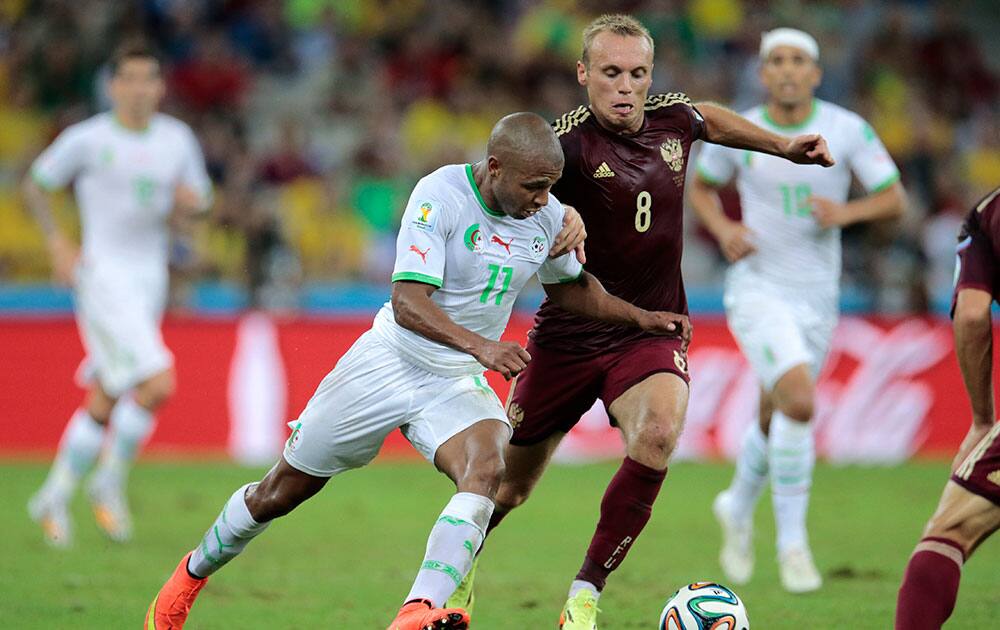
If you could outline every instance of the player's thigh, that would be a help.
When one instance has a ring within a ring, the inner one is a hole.
[[[961,544],[965,550],[968,557],[981,542],[1000,527],[1000,505],[982,496],[973,493],[953,481],[948,481],[936,511],[930,520],[925,531],[925,536],[949,538]]]
[[[801,323],[797,320],[796,309],[787,299],[775,293],[734,286],[728,283],[724,300],[728,326],[763,388],[770,391],[784,374],[794,367],[800,365],[811,366],[812,359]]]
[[[551,435],[567,433],[591,407],[598,398],[605,375],[605,357],[601,354],[577,355],[539,346],[530,341],[526,347],[532,358],[527,367],[512,383],[507,403],[506,413],[514,430],[511,442],[520,446],[528,446],[547,440]]]
[[[481,473],[490,468],[502,467],[502,447],[510,437],[511,429],[502,405],[482,374],[448,377],[427,374],[430,378],[413,394],[416,401],[412,414],[401,427],[402,433],[425,458],[454,479],[466,476],[460,470],[460,461],[464,459]],[[469,459],[470,450],[477,456]],[[438,452],[445,446],[443,454]]]
[[[366,465],[374,458],[388,434],[405,422],[417,391],[427,372],[406,362],[379,342],[370,331],[357,340],[319,385],[297,420],[289,424],[294,429],[284,448],[283,457],[293,467],[307,474],[319,477],[329,477],[344,471]]]

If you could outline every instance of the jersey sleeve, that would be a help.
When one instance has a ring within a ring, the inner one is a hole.
[[[711,143],[704,143],[696,161],[696,172],[701,179],[715,186],[723,186],[732,179],[736,171],[736,150],[720,145]]]
[[[32,177],[43,188],[47,190],[53,190],[65,187],[82,169],[86,160],[87,148],[86,135],[79,125],[74,125],[64,130],[49,147],[44,150],[35,161],[31,168]]]
[[[546,258],[536,272],[540,284],[557,284],[575,281],[583,273],[583,265],[576,259],[575,252],[572,251],[557,258]],[[556,220],[550,227],[552,238],[561,230],[565,212],[564,207],[553,197],[549,197],[553,202],[559,204],[559,211],[555,214]]]
[[[851,170],[869,193],[876,193],[886,189],[900,179],[900,174],[898,169],[885,147],[869,123],[858,117],[856,121],[856,138],[848,159]]]
[[[454,218],[446,202],[441,199],[441,195],[433,195],[423,181],[418,183],[411,195],[402,218],[397,240],[396,260],[391,280],[395,282],[400,280],[421,282],[440,288],[443,284],[446,256],[446,247],[454,229]]]
[[[997,284],[997,264],[989,238],[986,233],[979,229],[975,215],[969,217],[963,226],[957,248],[954,284],[950,313],[953,317],[959,292],[964,289],[978,289],[994,295]]]
[[[179,182],[194,190],[201,198],[203,202],[202,208],[206,209],[211,206],[213,194],[212,183],[206,169],[203,153],[195,135],[191,129],[185,126],[182,134],[183,152],[183,164]]]

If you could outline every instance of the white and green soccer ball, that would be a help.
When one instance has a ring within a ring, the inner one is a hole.
[[[670,596],[664,607],[659,620],[658,630],[749,630],[749,623],[746,610],[740,598],[729,588],[713,582],[696,582],[681,588]]]

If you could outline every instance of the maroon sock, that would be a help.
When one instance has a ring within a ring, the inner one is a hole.
[[[607,577],[621,562],[650,518],[653,505],[667,472],[653,469],[626,457],[607,488],[601,503],[600,518],[583,564],[575,579],[593,583],[599,591],[603,590]]]
[[[908,563],[898,595],[895,624],[896,630],[939,630],[952,613],[957,596],[961,574],[961,566],[964,561],[964,551],[958,543],[944,538],[926,537],[919,542]]]

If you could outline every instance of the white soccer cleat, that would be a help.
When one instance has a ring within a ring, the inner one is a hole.
[[[719,558],[721,567],[729,582],[738,585],[744,585],[750,580],[754,569],[754,553],[752,541],[753,524],[751,519],[738,519],[732,516],[728,491],[718,493],[712,504],[713,512],[720,526],[722,534],[722,545]]]
[[[31,519],[41,526],[46,543],[53,548],[66,549],[72,544],[72,527],[66,503],[47,496],[44,491],[40,491],[29,500],[28,511]]]
[[[88,494],[96,521],[99,527],[108,538],[115,542],[123,543],[129,541],[132,535],[132,522],[126,498],[123,489],[119,483],[103,477],[99,474],[95,474],[88,485]]]
[[[782,585],[786,591],[797,594],[810,592],[818,590],[822,585],[822,578],[814,563],[811,553],[807,547],[798,547],[786,551],[780,554],[778,559],[780,576]]]

